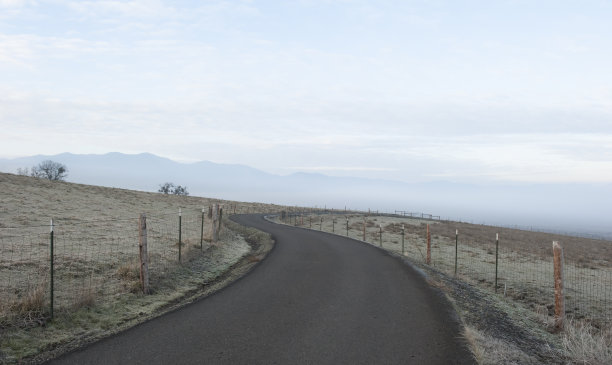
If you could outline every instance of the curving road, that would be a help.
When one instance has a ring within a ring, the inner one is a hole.
[[[234,216],[234,221],[272,233],[276,242],[274,250],[252,272],[228,287],[209,297],[80,350],[54,360],[52,364],[472,364],[474,360],[460,338],[459,327],[448,304],[424,282],[423,277],[401,261],[372,246],[339,236],[269,223],[259,215]]]

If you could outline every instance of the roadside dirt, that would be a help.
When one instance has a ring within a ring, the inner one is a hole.
[[[411,265],[419,268],[425,275],[429,284],[441,290],[453,304],[460,315],[466,329],[465,338],[472,343],[472,349],[481,364],[564,364],[561,353],[550,334],[543,329],[534,327],[533,322],[526,319],[527,313],[507,302],[501,300],[493,295],[467,283],[432,268],[411,261],[404,257],[402,259]],[[469,330],[479,332],[477,336],[468,334]]]

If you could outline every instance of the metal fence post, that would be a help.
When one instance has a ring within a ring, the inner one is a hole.
[[[456,229],[456,237],[455,254],[455,268],[454,272],[455,276],[457,275],[458,253],[458,229]]]
[[[499,233],[496,233],[496,242],[495,261],[495,292],[497,292],[498,282],[498,257],[499,237]]]
[[[51,219],[50,224],[50,318],[53,319],[54,315],[54,226],[53,219]]]
[[[564,293],[563,270],[563,250],[558,241],[553,241],[553,251],[554,273],[554,285],[555,307],[555,325],[557,329],[563,329],[565,313]]]
[[[201,230],[200,241],[200,245],[201,251],[203,248],[203,236],[204,224],[205,214],[205,210],[206,209],[202,208],[201,223]],[[235,205],[234,207],[234,215],[235,213]]]
[[[427,224],[426,241],[427,239],[427,249],[426,264],[430,265],[431,263],[431,237],[429,224]]]
[[[380,247],[382,247],[382,224],[379,224],[379,237]]]
[[[179,238],[178,245],[178,258],[179,264],[181,261],[181,255],[182,237],[182,215],[181,208],[179,208],[179,225],[178,229],[179,231],[178,240]]]
[[[405,237],[405,231],[404,224],[402,224],[402,257],[405,253],[405,243],[404,245]]]
[[[218,213],[219,211],[218,228],[218,232],[220,233],[222,227],[223,211],[223,207],[221,204],[219,207]]]

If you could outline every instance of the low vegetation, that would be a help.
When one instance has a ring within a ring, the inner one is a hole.
[[[187,196],[190,194],[189,193],[186,186],[182,186],[180,185],[176,186],[172,183],[168,182],[165,183],[160,185],[158,192],[165,194],[171,194],[176,195]]]

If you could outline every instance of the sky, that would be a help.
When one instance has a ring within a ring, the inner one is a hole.
[[[129,1],[0,0],[0,158],[63,153],[149,152],[183,162],[208,161],[249,165],[271,173],[288,174],[298,171],[414,182],[429,181],[541,183],[612,183],[612,1],[443,1],[390,0],[182,1],[137,0]]]

